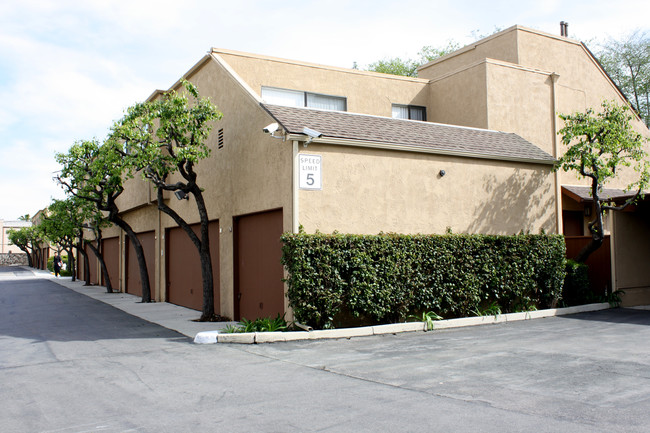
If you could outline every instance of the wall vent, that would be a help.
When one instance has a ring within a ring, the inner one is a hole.
[[[224,132],[223,128],[218,130],[218,149],[222,149],[224,146]]]

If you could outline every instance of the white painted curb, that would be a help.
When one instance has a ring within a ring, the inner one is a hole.
[[[196,334],[193,343],[202,344],[229,343],[250,344],[319,339],[335,339],[399,333],[408,332],[427,331],[426,322],[410,322],[406,323],[391,324],[352,328],[346,328],[327,330],[281,332],[237,333],[224,333],[220,331],[207,331]],[[435,321],[433,330],[502,323],[565,315],[602,310],[610,308],[608,303],[599,303],[570,307],[494,315],[451,319]]]

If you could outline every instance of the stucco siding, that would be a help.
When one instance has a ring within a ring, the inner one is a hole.
[[[484,61],[469,66],[453,74],[432,81],[430,85],[431,89],[430,115],[428,120],[433,122],[480,128],[488,128],[487,106],[486,67]]]
[[[322,155],[323,189],[315,191],[301,190],[299,194],[299,221],[307,232],[321,231],[326,233],[337,231],[346,233],[375,234],[382,232],[413,233],[444,233],[448,227],[455,233],[515,234],[523,230],[538,233],[542,228],[548,232],[556,232],[553,178],[547,166],[473,159],[383,150],[373,150],[327,145],[311,145],[304,153]],[[445,169],[445,175],[441,177],[439,171]]]
[[[554,154],[554,139],[555,131],[554,127],[553,94],[553,85],[551,76],[544,72],[521,68],[511,64],[486,62],[487,85],[488,129],[510,132],[515,132],[525,139],[533,143],[543,150],[552,155]]]

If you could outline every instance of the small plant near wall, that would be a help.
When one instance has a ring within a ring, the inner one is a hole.
[[[278,314],[276,318],[260,318],[253,320],[249,320],[243,317],[238,325],[228,325],[224,330],[225,333],[239,333],[262,332],[284,332],[290,330],[291,326],[285,319],[284,315]]]
[[[415,322],[422,322],[426,323],[427,330],[434,330],[435,321],[442,320],[443,317],[432,311],[427,312],[422,312],[421,315],[413,315],[409,316],[410,321]]]
[[[475,316],[494,316],[496,317],[501,314],[501,307],[495,302],[493,302],[485,308],[481,310],[479,306],[476,306],[472,312]]]
[[[617,290],[607,295],[606,300],[612,308],[619,308],[622,302],[622,297],[625,293],[625,291],[621,290]]]

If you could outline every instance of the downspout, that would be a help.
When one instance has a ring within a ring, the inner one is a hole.
[[[292,140],[292,233],[299,233],[299,154],[299,142],[296,140]],[[284,286],[285,295],[284,300],[284,310],[287,316],[287,320],[294,321],[294,313],[289,304],[289,299],[287,295],[288,283],[285,281]],[[289,277],[286,269],[283,270],[285,280]]]
[[[618,290],[617,283],[618,281],[616,271],[616,215],[617,212],[609,211],[608,214],[608,222],[610,237],[610,273],[611,277],[610,284],[610,290],[608,294],[612,293]]]
[[[557,97],[556,84],[559,78],[559,75],[552,72],[550,76],[552,85],[552,110],[553,146],[553,158],[557,160],[560,156],[558,138],[558,127],[557,104]],[[562,206],[562,198],[560,174],[559,169],[554,172],[555,192],[556,216],[557,234],[563,234]]]
[[[293,155],[292,182],[292,229],[293,233],[299,233],[299,142],[295,140],[292,141]]]
[[[154,278],[156,290],[155,299],[158,302],[166,302],[166,283],[166,276],[164,271],[166,270],[165,262],[166,258],[164,255],[166,241],[165,240],[165,232],[162,226],[162,211],[156,207],[157,219],[157,225],[155,235],[155,251],[160,252],[156,256],[156,263],[154,264],[156,273]]]

